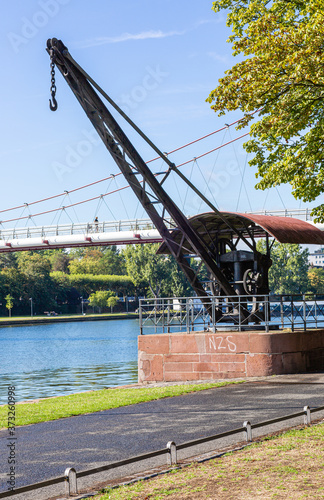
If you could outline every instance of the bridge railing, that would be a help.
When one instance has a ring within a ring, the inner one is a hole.
[[[311,215],[312,209],[307,208],[305,209],[292,209],[268,210],[264,210],[249,212],[250,213],[256,215],[267,215],[274,216],[287,217],[291,217],[305,220],[306,221],[311,221],[314,219]]]
[[[97,232],[109,232],[132,231],[150,229],[156,229],[149,218],[140,219],[96,222],[60,224],[53,225],[33,226],[14,228],[3,228],[0,221],[0,239],[6,240],[10,239],[27,238],[35,238],[39,237],[80,234],[85,234]],[[300,218],[306,220],[312,220],[311,214],[311,209],[293,209],[291,210],[265,210],[248,213],[259,215],[265,215],[280,216]],[[165,221],[168,226],[171,227],[171,219],[166,218]]]
[[[140,333],[159,333],[205,331],[215,332],[228,329],[240,331],[251,329],[259,329],[268,332],[272,329],[288,329],[292,331],[299,329],[306,330],[312,328],[324,327],[324,296],[310,295],[276,296],[253,296],[249,295],[243,296],[222,296],[167,298],[141,299],[139,305]]]
[[[11,239],[36,238],[39,237],[59,236],[94,233],[98,232],[103,233],[107,232],[136,231],[154,229],[155,227],[150,219],[136,219],[132,220],[106,221],[101,222],[81,223],[62,224],[43,226],[5,229],[0,227],[0,239],[6,240]],[[171,219],[167,219],[166,223],[168,227],[171,227]]]

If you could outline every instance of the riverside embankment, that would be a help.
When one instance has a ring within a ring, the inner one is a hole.
[[[136,313],[112,313],[110,314],[102,314],[70,315],[62,315],[38,316],[30,317],[26,316],[22,317],[0,318],[0,327],[5,326],[15,326],[34,325],[41,324],[62,323],[69,322],[92,321],[116,320],[136,319],[139,315]]]

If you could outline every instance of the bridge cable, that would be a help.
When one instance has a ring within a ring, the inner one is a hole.
[[[244,177],[247,164],[248,153],[246,153],[246,157],[244,166],[243,171],[243,173],[241,181],[239,193],[236,208],[236,213],[238,210],[239,204],[242,190],[243,184],[243,179]],[[252,212],[252,208],[250,203],[249,202],[251,210]]]
[[[207,187],[210,183],[211,179],[214,174],[214,172],[216,165],[217,165],[220,152],[220,148],[217,153],[216,158],[214,162],[214,164],[209,176],[208,181],[206,184],[204,192],[204,195],[206,195],[207,189]],[[225,126],[225,131],[222,138],[221,145],[222,146],[224,142],[228,130],[228,126]],[[200,203],[198,208],[198,212],[200,212],[203,201],[204,200],[200,200]]]
[[[205,183],[207,184],[207,189],[209,192],[217,208],[219,209],[219,206],[209,185],[209,184]],[[195,162],[201,174],[203,179],[205,180],[204,176],[201,170],[197,161],[197,159],[195,159]]]
[[[225,126],[201,137],[172,150],[166,154],[171,154],[187,147],[202,140],[211,136],[229,127]],[[81,190],[99,183],[103,182],[112,178],[111,176],[104,178],[84,185],[70,190],[69,193],[72,193]],[[40,203],[63,196],[67,193],[64,190],[64,192],[31,202],[27,205],[32,205]],[[0,214],[5,212],[14,210],[25,207],[25,203],[17,206],[6,209],[0,210]],[[240,122],[242,118],[235,121],[228,125],[230,126],[234,125]],[[146,163],[153,162],[161,157],[157,157],[147,161]],[[120,172],[114,175],[116,176],[123,174]]]
[[[247,191],[246,186],[244,180],[244,178],[241,167],[234,144],[232,144],[232,146],[236,160],[241,176],[241,185],[243,185],[244,189],[250,208],[250,209],[252,213],[252,208],[248,192]],[[231,133],[229,129],[229,134],[231,138]]]
[[[275,188],[280,199],[283,206],[286,211],[287,209],[287,208],[280,194],[277,186],[275,186]]]
[[[226,146],[250,134],[246,133],[224,144],[202,154],[196,157],[196,160],[201,158],[218,150],[221,148]],[[99,199],[101,195],[100,195],[68,205],[68,206],[64,208],[68,208]],[[48,210],[31,215],[34,217],[55,212],[63,209],[61,208],[57,208]],[[127,185],[112,191],[103,196],[110,195],[123,190],[129,188],[129,185]],[[1,223],[11,222],[28,218],[25,216],[16,218],[8,219],[4,221],[1,221]],[[176,166],[177,169],[193,161],[193,159],[184,162]],[[8,209],[3,211],[13,210],[12,209]],[[66,192],[60,195],[66,194]],[[107,180],[108,178],[104,179]],[[69,191],[72,192],[73,190]],[[36,203],[38,202],[33,202]],[[20,207],[15,207],[18,208]]]

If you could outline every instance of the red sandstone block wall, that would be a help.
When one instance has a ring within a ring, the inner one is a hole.
[[[202,332],[194,332],[190,334],[159,334],[138,336],[138,377],[140,383],[155,381],[182,381],[261,376],[276,374],[304,372],[313,368],[309,364],[310,354],[324,352],[324,329],[315,331],[287,333],[278,331],[269,333],[259,332],[232,332],[209,334]]]

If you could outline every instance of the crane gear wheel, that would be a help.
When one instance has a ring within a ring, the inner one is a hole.
[[[243,286],[244,290],[248,295],[252,295],[256,293],[258,289],[262,287],[263,283],[263,277],[261,273],[259,272],[255,272],[251,269],[247,269],[244,273],[243,278]]]

